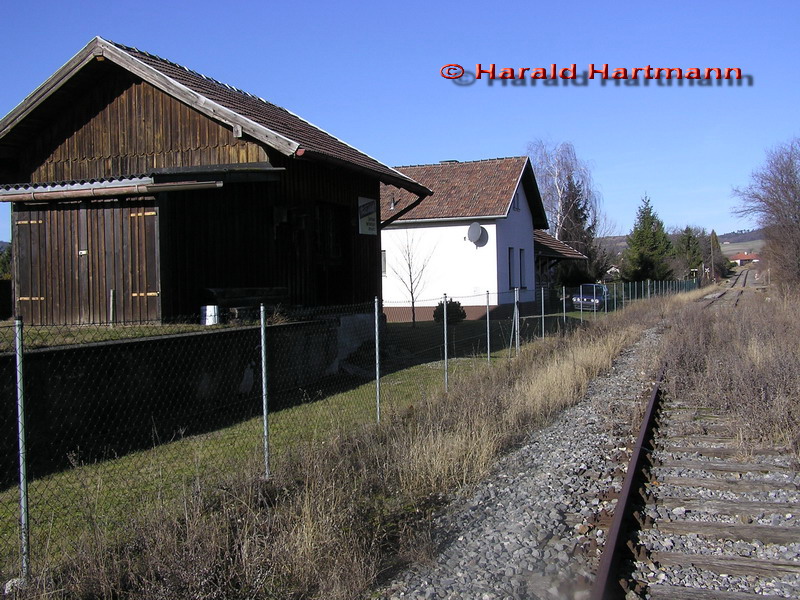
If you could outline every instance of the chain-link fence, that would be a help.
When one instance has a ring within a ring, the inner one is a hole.
[[[130,521],[154,509],[178,505],[182,495],[200,485],[217,485],[239,472],[268,472],[293,445],[381,419],[381,412],[411,405],[423,394],[446,388],[449,380],[483,362],[491,363],[515,356],[521,344],[568,329],[582,320],[573,303],[574,290],[545,288],[420,301],[411,306],[367,304],[254,314],[222,324],[129,324],[26,327],[19,321],[0,326],[0,441],[0,582],[59,564],[61,559],[102,540],[104,544],[125,543]],[[601,307],[585,312],[597,315],[639,298],[693,289],[693,284],[681,282],[611,285]]]

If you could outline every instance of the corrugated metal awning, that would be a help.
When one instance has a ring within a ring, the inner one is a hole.
[[[151,173],[89,180],[39,183],[7,184],[0,187],[0,202],[51,201],[90,198],[107,198],[121,196],[151,195],[159,192],[196,190],[220,188],[227,182],[273,181],[284,168],[274,167],[267,162],[178,167],[155,169]]]
[[[156,183],[152,177],[127,177],[118,179],[40,184],[27,184],[7,185],[0,188],[0,202],[35,202],[82,199],[87,198],[110,198],[120,196],[128,196],[149,195],[161,192],[219,188],[223,186],[223,181],[183,181],[160,183]]]

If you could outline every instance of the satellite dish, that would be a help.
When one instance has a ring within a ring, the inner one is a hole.
[[[475,222],[469,226],[467,235],[467,239],[472,243],[477,244],[481,237],[482,232],[482,228],[480,224]]]

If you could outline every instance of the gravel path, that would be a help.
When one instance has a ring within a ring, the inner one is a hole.
[[[602,499],[607,490],[620,490],[628,457],[624,447],[633,441],[632,413],[651,384],[652,359],[660,336],[656,330],[648,330],[637,343],[622,353],[608,373],[593,381],[585,398],[559,416],[551,425],[532,434],[525,445],[501,460],[489,478],[464,493],[433,521],[433,537],[441,552],[428,564],[418,565],[401,574],[379,591],[379,597],[394,600],[405,598],[519,599],[586,598],[607,528],[593,524],[604,511],[612,511],[615,500]]]

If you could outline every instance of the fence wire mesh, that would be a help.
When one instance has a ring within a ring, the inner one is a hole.
[[[413,306],[388,303],[270,312],[263,330],[257,312],[221,324],[203,325],[197,323],[30,326],[23,327],[22,374],[17,376],[14,323],[0,325],[0,441],[0,582],[19,576],[23,569],[18,446],[18,384],[24,380],[26,455],[31,571],[38,572],[98,544],[127,544],[131,522],[153,510],[180,510],[180,498],[201,486],[221,485],[236,474],[265,473],[265,462],[275,464],[295,445],[378,420],[380,412],[407,408],[429,393],[445,389],[448,379],[470,371],[480,364],[507,360],[516,355],[517,345],[564,331],[587,319],[652,294],[687,291],[695,286],[677,282],[610,286],[602,305],[582,316],[573,303],[578,290],[551,288],[448,298],[445,323],[445,298],[420,300]],[[269,455],[265,457],[265,419],[268,423]],[[265,342],[266,374],[262,373],[262,338]]]

